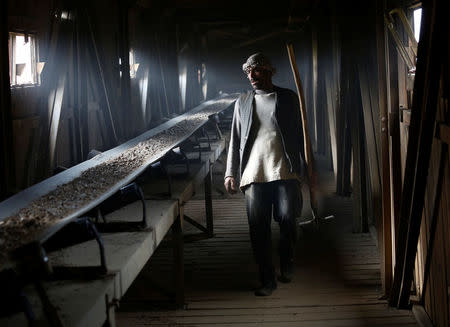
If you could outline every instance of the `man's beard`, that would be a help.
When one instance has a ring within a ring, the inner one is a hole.
[[[251,84],[253,88],[253,89],[258,90],[256,89],[261,89],[261,88],[263,84],[264,83],[260,80],[254,80],[250,82],[252,83]]]

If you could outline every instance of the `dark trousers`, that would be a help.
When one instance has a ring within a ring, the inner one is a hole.
[[[294,249],[297,236],[297,230],[296,217],[300,216],[302,205],[302,199],[299,183],[295,180],[281,180],[273,182],[250,184],[244,191],[245,195],[251,242],[256,262],[259,265],[261,282],[264,284],[275,278],[274,269],[272,258],[271,225],[272,212],[275,221],[278,222],[280,229],[280,239],[279,246],[280,266],[286,265],[292,262],[294,254]]]

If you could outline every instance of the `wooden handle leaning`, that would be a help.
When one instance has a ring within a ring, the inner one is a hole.
[[[314,185],[311,185],[315,180],[315,175],[314,159],[312,149],[311,141],[309,136],[307,120],[305,100],[304,93],[299,73],[297,67],[295,59],[294,52],[292,44],[287,44],[288,54],[298,94],[300,105],[300,111],[302,123],[304,138],[304,145],[305,159],[307,166],[307,172],[308,178],[310,182],[310,188],[311,204],[313,210],[317,209],[317,203]]]

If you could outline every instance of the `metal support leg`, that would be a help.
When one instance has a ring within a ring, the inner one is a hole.
[[[184,298],[184,247],[182,222],[183,218],[183,213],[184,207],[180,204],[180,213],[174,222],[172,226],[173,253],[174,265],[174,275],[175,299],[175,304],[177,308],[183,307],[185,299]]]
[[[61,320],[58,315],[56,307],[52,304],[45,289],[44,288],[41,281],[39,280],[35,280],[34,283],[35,288],[41,301],[43,305],[43,310],[48,322],[51,327],[62,327],[63,325]]]
[[[209,170],[209,171],[205,178],[204,179],[204,189],[205,201],[206,223],[207,233],[209,237],[213,237],[213,218],[212,197],[212,181],[211,166]]]

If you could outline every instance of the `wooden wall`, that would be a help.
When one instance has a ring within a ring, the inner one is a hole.
[[[448,134],[450,123],[448,101],[448,84],[446,95],[444,89],[446,82],[441,78],[441,87],[438,105],[436,136],[433,140],[431,153],[429,175],[426,187],[425,200],[415,267],[415,286],[417,295],[421,298],[427,312],[436,326],[448,326],[450,322],[450,302],[449,298],[450,292],[450,239],[448,235],[450,228],[450,171],[448,146],[449,138]]]
[[[448,106],[449,92],[449,24],[442,1],[431,1],[423,4],[422,26],[417,59],[417,66],[414,73],[408,70],[397,50],[398,46],[393,42],[389,42],[391,77],[397,77],[396,83],[391,83],[393,117],[398,125],[398,130],[391,130],[392,153],[396,147],[401,154],[395,169],[391,164],[392,171],[402,178],[403,186],[401,193],[401,204],[398,208],[392,207],[394,229],[396,237],[394,281],[390,301],[393,306],[404,307],[411,304],[424,306],[427,317],[434,326],[450,326],[450,303],[449,299],[450,271],[450,243],[448,235],[450,228],[450,179],[450,171],[448,146],[450,142],[450,115]],[[395,21],[395,27],[403,44],[407,46],[412,46],[402,26]],[[409,18],[411,13],[410,4],[401,6]],[[399,119],[395,119],[394,110],[398,110]]]

